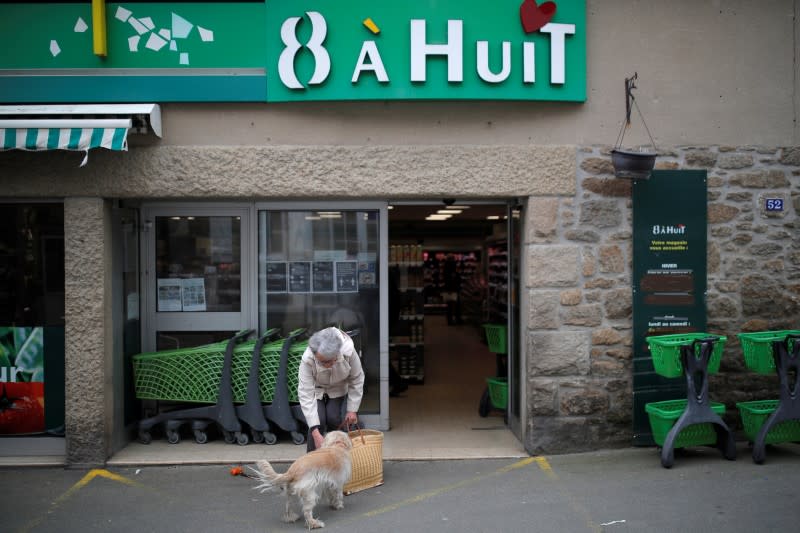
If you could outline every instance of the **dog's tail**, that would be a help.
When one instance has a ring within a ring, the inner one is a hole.
[[[256,462],[256,468],[249,467],[253,473],[252,478],[261,483],[253,488],[264,492],[271,489],[278,488],[283,489],[285,485],[284,475],[276,473],[269,462],[265,460],[260,460]]]

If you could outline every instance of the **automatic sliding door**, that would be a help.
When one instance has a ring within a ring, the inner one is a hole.
[[[381,226],[379,209],[305,209],[301,206],[298,210],[278,208],[258,211],[258,323],[260,332],[275,326],[285,332],[304,327],[312,332],[332,324],[346,330],[359,329],[359,334],[354,340],[362,355],[362,363],[366,376],[363,402],[360,411],[361,418],[374,427],[380,424],[378,417],[381,412],[380,302],[381,284],[380,267]]]

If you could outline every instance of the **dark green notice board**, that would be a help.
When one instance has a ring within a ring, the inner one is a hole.
[[[634,445],[654,445],[645,403],[656,401],[685,398],[686,390],[684,378],[664,378],[655,373],[646,340],[650,336],[704,331],[706,326],[707,240],[707,174],[705,170],[679,170],[675,171],[653,171],[649,180],[635,180],[632,187],[633,203],[633,369]]]

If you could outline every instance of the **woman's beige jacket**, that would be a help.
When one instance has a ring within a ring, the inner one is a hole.
[[[308,426],[312,427],[320,424],[316,400],[321,400],[326,392],[331,399],[347,395],[347,412],[358,412],[363,395],[364,375],[359,356],[354,346],[353,340],[344,332],[338,330],[343,342],[342,351],[335,364],[330,368],[325,368],[318,364],[314,355],[310,348],[306,348],[299,365],[298,384],[298,398]]]

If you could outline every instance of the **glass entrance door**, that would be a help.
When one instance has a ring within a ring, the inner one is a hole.
[[[284,204],[257,204],[258,236],[258,331],[276,327],[285,332],[304,327],[312,332],[328,326],[338,326],[346,331],[358,330],[354,340],[361,353],[366,379],[359,417],[370,427],[388,429],[388,356],[387,319],[381,311],[386,301],[386,239],[387,231],[385,208],[382,204],[358,204],[326,203],[324,207],[306,204],[291,206]]]
[[[248,206],[210,207],[166,206],[144,208],[142,217],[145,234],[145,252],[143,256],[144,286],[143,296],[145,328],[142,350],[148,351],[190,347],[226,339],[240,330],[252,327],[252,309],[254,305],[250,283],[252,257],[250,241],[251,223],[251,211]]]
[[[521,348],[519,344],[520,335],[518,329],[520,322],[519,296],[520,292],[520,268],[522,229],[522,206],[510,204],[507,208],[507,251],[508,269],[507,273],[508,307],[508,315],[507,324],[508,328],[507,349],[509,393],[508,412],[508,419],[509,427],[516,436],[522,440],[523,436],[523,428],[521,424],[524,380],[523,369],[521,363]]]

